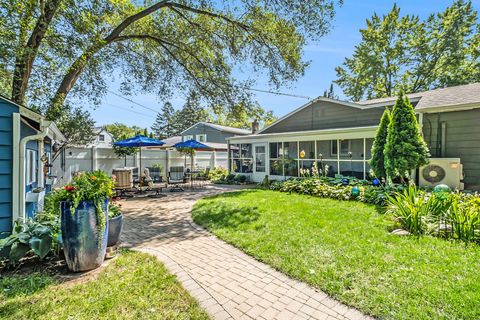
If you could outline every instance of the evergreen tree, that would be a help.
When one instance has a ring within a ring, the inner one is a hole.
[[[331,99],[338,99],[338,96],[335,94],[334,89],[333,83],[332,83],[329,88],[328,90],[325,90],[323,96]]]
[[[429,162],[428,158],[430,156],[428,148],[421,134],[420,128],[415,115],[413,107],[408,98],[401,93],[394,106],[391,117],[391,121],[388,127],[387,140],[384,151],[386,172],[388,177],[393,179],[399,177],[403,180],[403,178],[410,176],[411,171]]]
[[[391,116],[390,112],[388,108],[386,108],[381,119],[372,148],[372,158],[370,161],[370,165],[374,173],[377,178],[386,178],[387,176],[385,168],[384,157],[385,143],[386,145],[389,124],[391,123]]]
[[[160,112],[158,113],[155,121],[151,128],[154,133],[155,137],[162,139],[172,136],[178,133],[175,128],[176,114],[174,109],[171,103],[167,101],[162,107]]]
[[[207,110],[200,105],[200,100],[198,96],[195,92],[191,92],[187,98],[185,105],[175,115],[175,130],[177,134],[185,130],[193,125],[198,122],[204,122],[209,121],[209,115]]]

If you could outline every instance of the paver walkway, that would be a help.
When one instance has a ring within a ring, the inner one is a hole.
[[[191,209],[196,200],[208,195],[227,191],[233,188],[209,186],[203,190],[192,192],[168,193],[166,197],[153,199],[140,199],[125,201],[123,208],[125,212],[125,228],[122,238],[123,244],[152,254],[162,261],[172,273],[176,275],[183,285],[200,303],[214,319],[369,319],[363,314],[332,299],[322,292],[289,277],[258,261],[232,246],[217,238],[192,222],[191,217]]]

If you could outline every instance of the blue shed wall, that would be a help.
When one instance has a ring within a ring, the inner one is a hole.
[[[13,123],[12,114],[18,112],[18,107],[6,101],[0,99],[0,237],[4,237],[6,232],[10,232],[12,228],[12,170],[13,150],[12,146],[13,142]]]

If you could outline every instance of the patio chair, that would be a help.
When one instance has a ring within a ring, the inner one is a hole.
[[[132,192],[133,190],[133,180],[132,169],[118,168],[112,170],[112,173],[115,177],[116,182],[115,185],[115,190],[117,194],[117,196],[122,197],[129,197],[132,195],[127,195],[127,192]]]
[[[178,191],[185,191],[182,187],[182,185],[186,183],[186,177],[184,171],[184,167],[182,166],[172,166],[174,167],[170,167],[170,170],[168,174],[167,181],[168,185],[172,185],[171,189],[170,190],[171,192]]]
[[[208,166],[203,173],[197,175],[196,180],[200,182],[200,186],[203,187],[204,187],[204,182],[208,181],[209,179],[210,168]]]
[[[165,188],[167,184],[161,183],[155,183],[155,180],[151,177],[149,168],[145,168],[144,171],[143,183],[148,187],[145,191],[152,192],[154,192],[154,194],[150,194],[149,197],[161,197],[165,196],[162,192],[163,188]]]

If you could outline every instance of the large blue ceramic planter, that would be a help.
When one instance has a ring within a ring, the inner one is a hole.
[[[73,214],[70,209],[71,207],[71,202],[61,202],[61,228],[64,251],[65,258],[69,269],[75,272],[86,271],[94,269],[100,266],[104,261],[108,237],[108,200],[105,200],[104,207],[106,224],[100,240],[95,207],[93,201],[82,201]]]

